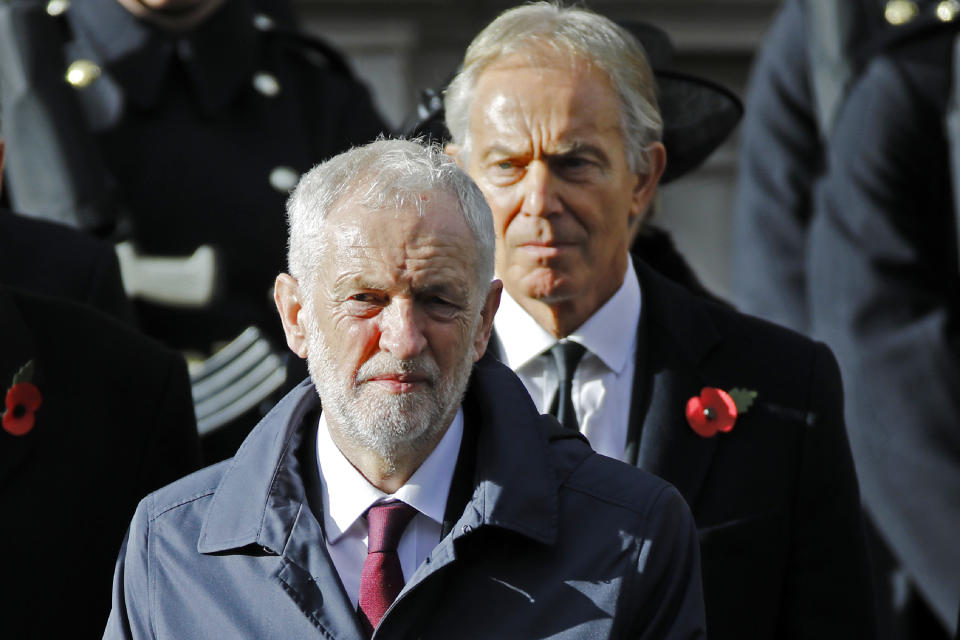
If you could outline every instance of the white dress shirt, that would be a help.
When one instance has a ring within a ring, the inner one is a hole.
[[[594,450],[610,457],[623,460],[628,428],[637,342],[637,327],[640,315],[641,297],[638,279],[630,259],[621,288],[574,333],[564,338],[582,344],[587,350],[575,371],[572,386],[573,402],[581,432],[586,436]],[[504,352],[506,364],[518,374],[541,412],[546,413],[559,386],[555,365],[549,353],[545,353],[557,340],[541,327],[505,290],[493,323]]]
[[[439,444],[405,484],[393,494],[386,494],[370,484],[345,457],[330,437],[325,413],[321,413],[317,442],[317,456],[320,472],[327,549],[353,606],[357,608],[362,568],[367,555],[368,525],[364,515],[369,507],[378,502],[401,500],[418,511],[405,530],[397,547],[405,582],[439,543],[444,513],[463,434],[463,414],[461,408]]]

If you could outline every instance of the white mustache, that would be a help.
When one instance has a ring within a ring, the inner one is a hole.
[[[361,366],[356,375],[356,381],[358,385],[375,377],[390,375],[407,375],[414,374],[426,378],[430,385],[434,386],[440,375],[439,367],[431,358],[423,356],[413,359],[402,360],[394,358],[388,354],[382,353],[373,357]]]

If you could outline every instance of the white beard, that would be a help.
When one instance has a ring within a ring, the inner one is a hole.
[[[441,438],[462,401],[472,368],[473,360],[471,347],[466,349],[459,363],[444,378],[433,358],[422,356],[412,360],[399,360],[384,352],[378,353],[362,365],[355,378],[344,379],[338,375],[338,368],[323,335],[318,331],[308,328],[308,369],[322,402],[322,410],[328,413],[327,422],[355,447],[375,453],[391,468],[396,468],[396,462],[415,454],[419,455],[433,448]],[[423,389],[400,394],[390,393],[364,381],[378,375],[401,372],[422,374],[428,381]],[[473,345],[472,337],[467,344]]]

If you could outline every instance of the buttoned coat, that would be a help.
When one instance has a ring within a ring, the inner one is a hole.
[[[857,481],[843,422],[842,391],[837,364],[828,348],[783,328],[737,312],[727,306],[692,293],[633,256],[642,296],[639,326],[624,329],[639,332],[625,459],[673,484],[691,507],[699,533],[708,635],[712,639],[798,639],[853,638],[874,639],[874,621]],[[703,439],[687,424],[685,405],[705,387],[756,391],[755,403],[738,417],[731,432]]]
[[[697,544],[688,508],[670,485],[634,468],[593,453],[579,435],[562,431],[552,418],[540,417],[519,380],[504,366],[487,357],[475,366],[464,403],[465,435],[451,491],[445,536],[412,576],[375,631],[374,638],[704,638]],[[147,497],[138,507],[115,576],[113,609],[104,638],[363,638],[360,626],[324,545],[322,505],[317,493],[315,440],[319,402],[309,379],[286,396],[250,435],[234,458],[197,473]]]

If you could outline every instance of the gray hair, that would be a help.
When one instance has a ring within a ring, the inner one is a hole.
[[[423,194],[444,193],[455,197],[458,208],[473,236],[477,249],[477,276],[482,295],[486,293],[484,286],[492,280],[494,268],[494,231],[491,211],[478,187],[439,146],[423,144],[416,140],[379,139],[375,142],[348,150],[316,166],[303,175],[287,202],[287,214],[289,230],[288,267],[291,275],[299,281],[316,272],[325,248],[322,236],[323,227],[329,214],[349,202],[373,210],[414,206],[423,215]]]
[[[499,59],[515,53],[534,53],[545,49],[568,54],[599,68],[610,78],[621,102],[621,127],[625,142],[628,163],[632,171],[645,171],[648,165],[647,151],[650,144],[661,139],[663,126],[657,103],[655,80],[642,46],[632,34],[609,19],[586,9],[567,7],[548,2],[536,2],[505,11],[477,35],[467,49],[461,68],[446,90],[444,100],[446,124],[454,142],[467,149],[470,143],[469,134],[470,105],[475,84],[482,71]]]

